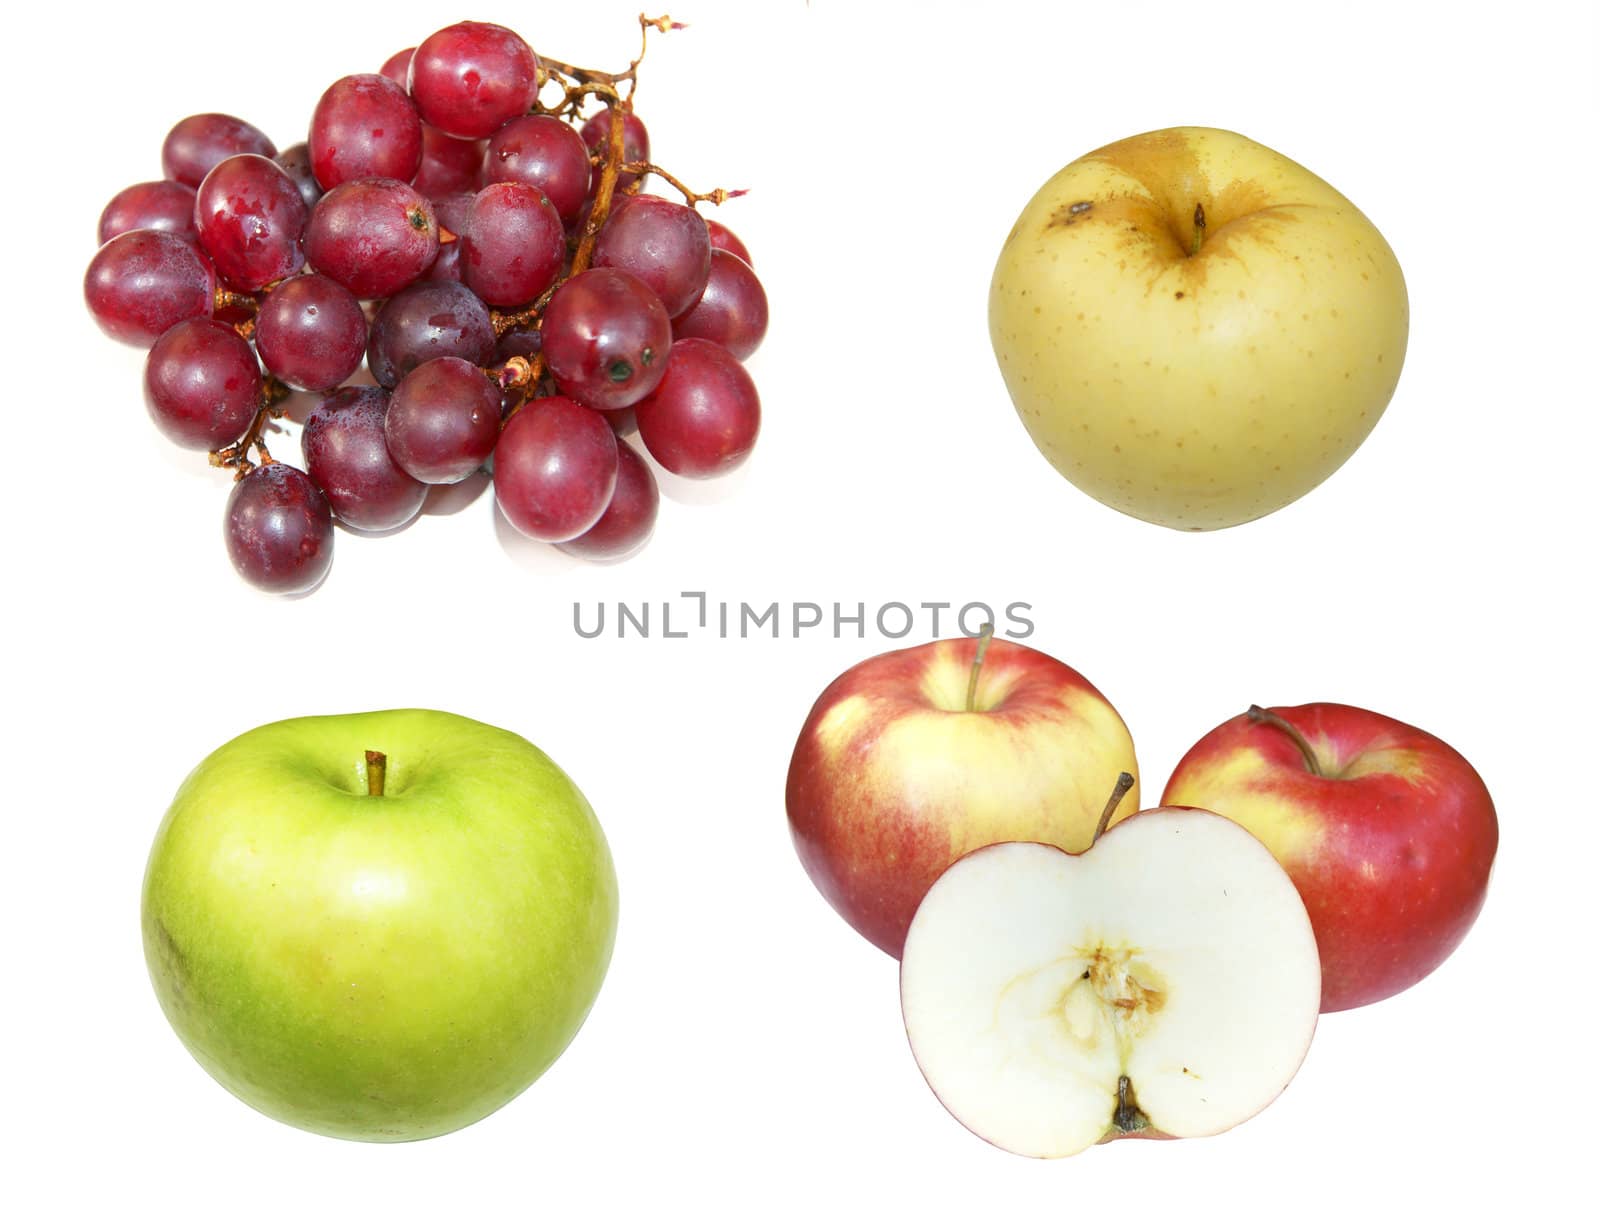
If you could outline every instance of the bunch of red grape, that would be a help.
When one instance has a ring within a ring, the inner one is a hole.
[[[163,180],[127,187],[107,204],[84,290],[90,313],[110,337],[148,348],[144,393],[151,418],[170,439],[236,471],[225,515],[225,545],[239,574],[263,589],[293,594],[317,586],[330,567],[335,521],[366,532],[396,529],[418,515],[430,489],[489,469],[500,511],[522,533],[588,559],[618,559],[649,538],[660,498],[651,467],[623,437],[633,435],[664,470],[691,478],[725,474],[750,454],[760,426],[759,396],[743,364],[765,336],[768,303],[742,242],[695,207],[738,194],[694,192],[650,161],[649,137],[632,104],[639,60],[613,75],[544,58],[504,26],[462,21],[391,57],[380,72],[339,79],[318,100],[306,142],[280,152],[257,128],[227,115],[193,115],[173,127],[162,148]],[[293,389],[321,394],[300,432],[304,470],[271,457],[264,434]],[[651,173],[678,190],[682,203],[641,191]],[[643,30],[673,28],[669,20],[640,18]],[[375,384],[352,383],[364,365]]]

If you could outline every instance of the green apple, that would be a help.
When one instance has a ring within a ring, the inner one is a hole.
[[[1204,128],[1176,128],[1132,137],[1087,154],[1055,174],[1028,203],[1005,242],[990,285],[990,336],[1013,403],[1038,448],[1061,474],[1095,499],[1137,518],[1179,529],[1216,529],[1258,518],[1302,496],[1333,473],[1368,436],[1396,389],[1408,338],[1408,297],[1398,262],[1379,231],[1348,199],[1303,166],[1236,133]]]
[[[144,947],[156,994],[176,1033],[207,1072],[248,1105],[289,1124],[336,1137],[381,1141],[414,1140],[449,1132],[489,1115],[531,1084],[571,1042],[599,992],[614,943],[618,895],[609,849],[595,815],[574,783],[536,747],[514,734],[455,715],[426,709],[291,719],[248,731],[212,753],[185,779],[163,820],[149,860],[142,901]]]

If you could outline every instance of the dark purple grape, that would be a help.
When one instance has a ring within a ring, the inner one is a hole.
[[[531,302],[551,286],[561,272],[567,253],[564,228],[553,206],[539,189],[516,183],[495,183],[485,188],[475,197],[461,256],[464,282],[489,304],[513,306]]]
[[[632,554],[651,536],[658,513],[659,491],[656,480],[648,465],[635,450],[620,439],[617,443],[618,467],[615,489],[605,511],[592,528],[577,537],[557,544],[560,550],[570,555],[593,561],[613,561]]]
[[[753,268],[753,261],[746,247],[738,236],[721,223],[707,218],[706,223],[713,248],[727,251],[738,257]]]
[[[677,316],[694,304],[705,288],[711,265],[711,245],[705,220],[690,207],[647,195],[619,198],[598,237],[593,254],[593,266],[615,268],[638,278],[656,292],[669,316]]]
[[[402,88],[407,88],[410,63],[416,48],[406,48],[394,54],[385,62],[380,70],[381,74],[393,81]]]
[[[664,374],[671,341],[671,323],[657,295],[636,278],[615,269],[590,269],[569,279],[554,293],[542,319],[541,333],[546,361],[562,392],[588,406],[608,410],[630,406],[653,390]]]
[[[488,137],[506,120],[529,111],[538,93],[538,63],[533,51],[523,39],[508,28],[488,23],[463,21],[432,34],[418,46],[409,64],[408,87],[424,120],[456,138],[477,139]]]
[[[280,282],[263,298],[256,319],[255,341],[265,367],[275,376],[295,389],[317,391],[333,388],[353,374],[360,365],[367,343],[367,319],[360,303],[347,289],[321,274],[305,274]]]
[[[422,126],[413,102],[402,87],[381,74],[355,74],[339,79],[323,93],[314,111],[308,137],[314,174],[325,191],[350,180],[369,178],[409,179],[418,172],[423,152]]]
[[[420,277],[433,264],[438,252],[438,228],[431,204],[410,185],[398,180],[380,178],[347,181],[327,193],[312,212],[306,231],[306,255],[313,267],[343,285],[361,299],[382,298],[393,294]]]
[[[475,196],[474,192],[456,192],[433,200],[441,236],[439,254],[425,276],[426,280],[464,282],[461,266],[462,244]],[[445,231],[450,233],[451,239],[445,240]]]
[[[647,129],[641,120],[631,111],[623,112],[623,159],[625,163],[648,162],[650,157],[650,144]],[[590,152],[600,155],[603,163],[609,138],[611,109],[607,108],[591,116],[580,129],[580,137]],[[627,188],[642,177],[634,173],[622,172],[616,182],[619,189]]]
[[[703,293],[685,313],[673,321],[674,338],[703,338],[722,345],[741,361],[748,359],[760,345],[768,327],[768,301],[760,281],[747,264],[728,250],[713,250],[710,274]]]
[[[422,125],[422,158],[418,169],[412,178],[413,185],[425,196],[437,202],[439,198],[458,192],[475,192],[479,186],[484,156],[484,142],[469,141],[451,137],[430,125]]]
[[[123,233],[102,246],[92,259],[84,278],[85,303],[100,328],[112,338],[132,345],[149,347],[173,324],[192,317],[208,317],[212,314],[217,283],[212,265],[196,244],[164,231],[143,229]]]
[[[618,477],[618,440],[601,414],[562,396],[532,400],[507,422],[494,449],[493,471],[496,500],[508,521],[525,535],[548,543],[576,538],[594,526],[610,503]]]
[[[233,116],[215,113],[190,116],[178,122],[168,133],[161,148],[164,177],[195,188],[217,164],[233,155],[249,153],[271,158],[276,154],[276,147],[259,129]]]
[[[460,481],[478,469],[492,454],[500,428],[501,397],[499,388],[475,365],[461,358],[445,357],[422,364],[400,380],[391,397],[385,423],[385,437],[391,456],[408,474],[425,483],[447,484]]]
[[[254,291],[301,270],[305,259],[302,239],[309,215],[299,189],[283,169],[269,158],[254,154],[241,154],[225,159],[210,171],[197,191],[196,218],[201,246],[211,258],[219,275],[236,289]]]
[[[191,241],[198,239],[194,218],[195,191],[191,188],[168,179],[132,185],[116,194],[106,206],[99,219],[98,236],[101,244],[126,232],[139,229],[150,229],[164,231]]]
[[[312,171],[310,151],[307,143],[300,142],[282,151],[274,159],[296,185],[308,210],[312,209],[323,194],[323,190]]]
[[[241,438],[261,405],[262,390],[259,364],[249,344],[233,328],[213,320],[197,317],[178,322],[161,335],[147,356],[144,377],[145,403],[153,421],[168,438],[180,447],[209,451],[221,449]]]
[[[686,339],[674,344],[659,388],[635,407],[641,441],[654,459],[670,472],[690,478],[709,478],[729,472],[743,462],[755,444],[760,424],[760,404],[755,385],[741,364],[725,348],[704,339]]]
[[[493,359],[502,363],[514,357],[530,357],[541,350],[541,334],[537,327],[511,328],[500,336],[495,346]]]
[[[337,519],[354,529],[383,532],[405,524],[420,511],[429,487],[401,470],[388,451],[384,429],[389,393],[371,386],[342,388],[327,395],[308,416],[300,440],[308,474],[325,495]]]
[[[227,502],[225,517],[225,541],[229,556],[241,577],[258,588],[277,593],[298,593],[314,587],[325,577],[332,562],[333,528],[331,509],[324,495],[303,471],[278,461],[254,469],[234,485]]]
[[[415,284],[390,297],[373,320],[367,352],[368,367],[377,383],[390,389],[421,364],[440,357],[462,358],[474,365],[487,364],[494,355],[496,336],[489,310],[472,291],[456,282],[427,281]]]
[[[588,151],[582,139],[570,125],[550,115],[532,115],[513,118],[500,127],[489,141],[483,168],[484,183],[517,182],[539,189],[547,196],[565,223],[577,217],[588,197],[592,172]]]

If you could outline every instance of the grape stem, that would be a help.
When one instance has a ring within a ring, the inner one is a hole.
[[[282,404],[291,394],[293,390],[268,373],[263,378],[261,402],[248,428],[236,443],[208,454],[208,460],[212,466],[234,470],[235,482],[243,478],[258,464],[250,462],[249,453],[253,447],[258,455],[260,465],[270,465],[273,460],[265,443],[265,431],[270,419],[283,413]]]

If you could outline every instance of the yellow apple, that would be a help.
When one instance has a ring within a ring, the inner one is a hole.
[[[1397,259],[1374,225],[1338,191],[1298,164],[1233,132],[1178,127],[1129,138],[1085,155],[1053,176],[1026,206],[1002,248],[989,293],[990,337],[1013,402],[1037,447],[1066,478],[1099,501],[1142,520],[1181,529],[1215,529],[1251,521],[1292,502],[1332,474],[1366,438],[1394,394],[1409,334],[1407,294]]]

